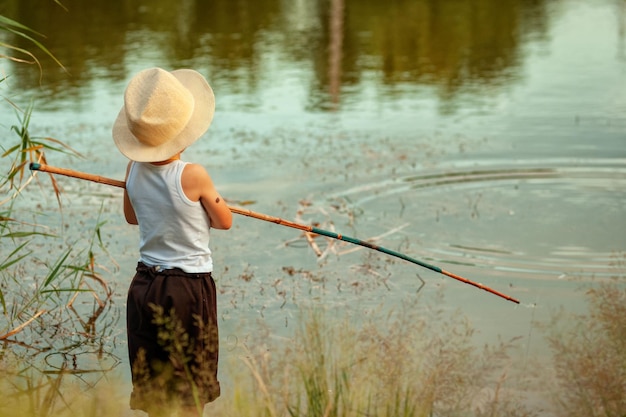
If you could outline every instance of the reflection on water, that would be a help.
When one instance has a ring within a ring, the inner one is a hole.
[[[339,98],[348,105],[362,95],[366,84],[373,82],[378,94],[390,101],[399,96],[420,94],[419,86],[433,87],[444,112],[455,110],[455,97],[462,93],[483,96],[519,81],[527,42],[541,43],[547,37],[549,16],[554,7],[550,1],[496,0],[436,2],[426,0],[406,1],[341,0],[293,1],[266,0],[245,1],[219,0],[145,1],[101,0],[91,1],[65,0],[65,9],[52,1],[10,0],[5,2],[3,13],[48,36],[44,43],[68,69],[69,76],[45,59],[44,85],[49,106],[58,106],[61,100],[75,100],[94,93],[88,86],[104,80],[124,81],[139,61],[153,61],[164,67],[190,66],[206,72],[221,95],[244,94],[251,98],[241,104],[258,109],[261,105],[253,96],[263,96],[272,84],[279,82],[287,67],[297,72],[307,90],[306,108],[310,110],[330,109]],[[29,89],[37,85],[39,74],[34,70],[15,72],[15,87]]]

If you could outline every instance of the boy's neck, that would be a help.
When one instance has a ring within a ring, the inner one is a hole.
[[[166,160],[154,162],[151,162],[152,165],[163,165],[168,164],[176,160],[179,160],[180,158],[180,153],[171,157]]]

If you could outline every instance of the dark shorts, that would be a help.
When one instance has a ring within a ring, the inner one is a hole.
[[[179,269],[159,270],[139,263],[128,292],[127,307],[127,329],[129,356],[132,374],[133,390],[131,397],[131,408],[149,412],[171,406],[201,406],[216,399],[220,394],[220,387],[217,376],[219,342],[217,321],[216,288],[210,273],[188,274]]]

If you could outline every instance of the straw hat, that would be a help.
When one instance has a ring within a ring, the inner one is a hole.
[[[122,153],[131,160],[142,162],[153,162],[165,160],[186,148],[206,132],[211,123],[215,108],[215,98],[211,88],[203,76],[194,70],[184,69],[169,72],[159,68],[150,68],[140,72],[133,77],[126,88],[124,96],[124,104],[114,124],[112,133],[115,144]]]

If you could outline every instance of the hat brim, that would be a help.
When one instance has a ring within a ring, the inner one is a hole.
[[[194,109],[189,121],[183,130],[175,137],[159,146],[148,146],[141,143],[131,132],[128,126],[124,106],[120,111],[113,125],[112,134],[115,143],[121,153],[131,160],[139,162],[156,162],[165,160],[182,151],[202,136],[208,129],[212,121],[215,110],[215,97],[212,89],[204,77],[196,71],[189,69],[171,70],[172,75],[179,80],[184,87],[188,89],[194,98]]]

